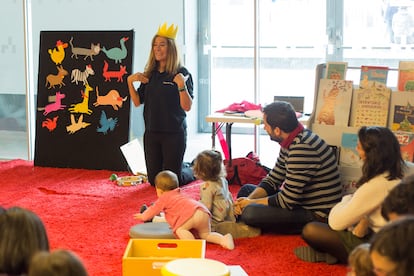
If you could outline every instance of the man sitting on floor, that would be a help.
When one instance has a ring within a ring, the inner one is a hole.
[[[326,221],[330,209],[342,198],[342,188],[336,155],[332,148],[321,138],[310,130],[303,127],[298,121],[295,111],[289,102],[276,101],[264,107],[263,113],[264,128],[269,135],[271,140],[278,142],[281,147],[278,159],[274,167],[269,173],[258,185],[246,184],[239,191],[235,205],[235,213],[239,216],[239,220],[251,226],[257,227],[267,231],[290,234],[299,234],[305,224],[311,221]],[[233,229],[226,229],[231,233]]]

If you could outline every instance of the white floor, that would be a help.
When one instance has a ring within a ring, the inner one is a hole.
[[[20,131],[8,131],[0,130],[0,160],[22,159],[27,160],[28,158],[27,133]]]
[[[259,145],[257,152],[260,158],[262,164],[272,168],[274,165],[279,152],[280,147],[278,143],[271,141],[268,135],[259,135]],[[201,134],[195,134],[188,137],[187,150],[185,156],[185,161],[189,162],[194,159],[197,154],[203,150],[212,148],[212,141],[210,133],[203,133]],[[247,134],[232,134],[232,158],[242,157],[246,156],[249,152],[254,150],[254,136]],[[215,148],[217,150],[222,151],[220,144],[216,137]]]

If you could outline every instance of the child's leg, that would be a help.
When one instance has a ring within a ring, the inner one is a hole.
[[[219,233],[215,232],[211,232],[210,217],[208,214],[198,209],[192,217],[194,223],[193,228],[197,231],[200,238],[204,239],[208,242],[218,244],[230,250],[234,249],[234,242],[231,234],[227,234],[224,236]]]
[[[194,235],[192,234],[190,230],[193,228],[194,220],[194,214],[193,217],[192,217],[185,222],[184,224],[177,228],[177,229],[175,232],[175,233],[179,239],[195,239]]]

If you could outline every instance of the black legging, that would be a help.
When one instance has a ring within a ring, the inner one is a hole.
[[[144,148],[148,179],[151,185],[155,185],[155,177],[161,170],[170,170],[177,174],[181,186],[182,182],[182,167],[183,159],[186,147],[186,139],[187,135],[185,129],[181,129],[181,131],[172,133],[168,132],[144,132]]]
[[[348,253],[342,242],[342,241],[337,231],[331,229],[328,224],[319,222],[311,222],[306,224],[302,232],[302,237],[308,244],[310,246],[316,250],[321,252],[328,253],[333,256],[337,258],[339,263],[347,264]]]

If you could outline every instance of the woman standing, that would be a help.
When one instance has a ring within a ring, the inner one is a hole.
[[[311,247],[299,247],[295,249],[295,253],[298,258],[309,262],[346,263],[350,252],[358,245],[369,241],[373,233],[377,232],[386,222],[381,213],[381,204],[392,188],[399,183],[403,175],[404,162],[402,158],[398,141],[390,129],[383,127],[369,126],[371,127],[361,127],[358,132],[357,152],[363,161],[361,178],[357,181],[357,189],[353,194],[344,196],[341,201],[332,208],[328,218],[328,224],[317,222],[307,223],[302,232],[302,237]]]
[[[143,73],[139,72],[128,76],[128,86],[131,98],[136,108],[144,103],[144,120],[145,124],[144,141],[144,149],[149,183],[154,186],[154,181],[156,174],[163,170],[170,170],[177,174],[181,185],[185,184],[188,180],[183,179],[182,170],[183,159],[186,147],[187,132],[186,113],[191,109],[193,96],[193,82],[191,74],[181,64],[175,40],[178,29],[173,23],[168,29],[165,22],[158,30],[152,41],[152,46],[148,60]],[[133,84],[135,82],[140,82],[139,88],[136,90]]]

